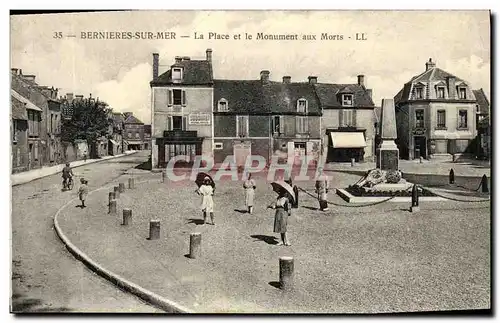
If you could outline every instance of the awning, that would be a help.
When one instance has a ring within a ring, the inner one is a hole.
[[[111,143],[114,145],[119,146],[119,143],[115,141],[112,139],[110,139]]]
[[[129,145],[129,142],[127,141],[123,141],[124,145]]]
[[[331,136],[333,148],[363,148],[367,146],[365,140],[363,132],[331,132]]]
[[[15,91],[11,89],[11,95],[18,100],[24,103],[27,110],[28,109],[39,111],[41,112],[42,110],[41,108],[37,106],[29,100],[25,98]]]

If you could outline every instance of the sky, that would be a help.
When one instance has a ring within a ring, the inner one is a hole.
[[[284,75],[292,76],[292,81],[306,81],[309,75],[318,76],[318,82],[341,83],[356,83],[358,74],[365,75],[365,86],[372,89],[374,102],[379,107],[383,98],[392,98],[412,76],[425,72],[425,63],[430,58],[441,68],[467,81],[475,89],[482,88],[490,98],[490,17],[488,11],[246,11],[134,11],[130,12],[106,12],[11,16],[11,68],[21,68],[24,74],[34,74],[38,84],[57,87],[61,96],[69,92],[101,98],[115,111],[132,112],[145,123],[151,123],[150,82],[152,78],[152,53],[157,52],[160,57],[160,73],[165,72],[174,61],[174,56],[189,56],[193,59],[204,59],[207,47],[213,50],[213,77],[220,79],[258,79],[261,70],[270,70],[270,80],[281,81]],[[176,32],[176,40],[98,39],[82,39],[82,32]],[[316,35],[316,40],[256,40],[256,33],[281,34]],[[319,40],[322,33],[333,35],[343,35],[343,40]],[[209,32],[230,35],[230,39],[208,39]],[[356,33],[364,33],[365,41],[355,41]],[[194,39],[194,32],[204,35],[204,39]],[[246,33],[254,36],[252,40],[245,40]],[[234,39],[234,34],[241,34],[241,39]],[[58,39],[58,31],[64,36]],[[190,38],[180,38],[182,34]]]

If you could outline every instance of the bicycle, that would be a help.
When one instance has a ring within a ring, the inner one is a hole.
[[[73,178],[72,177],[68,178],[65,182],[63,179],[63,189],[66,190],[72,190],[74,186]]]

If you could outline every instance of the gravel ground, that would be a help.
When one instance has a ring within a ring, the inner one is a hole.
[[[86,253],[109,269],[163,296],[200,312],[298,312],[361,313],[471,309],[490,309],[490,208],[485,203],[421,202],[421,213],[409,213],[407,203],[385,203],[370,207],[354,208],[336,207],[326,214],[315,210],[318,202],[301,194],[300,206],[288,220],[292,247],[275,246],[278,235],[273,233],[273,211],[264,209],[276,197],[263,178],[256,177],[257,183],[255,214],[250,215],[240,212],[244,207],[243,183],[224,180],[218,183],[215,198],[216,226],[200,225],[199,197],[194,194],[195,186],[192,182],[161,183],[159,178],[120,194],[118,216],[107,215],[108,190],[91,195],[88,208],[81,210],[70,207],[60,216],[61,227],[71,240]],[[295,260],[295,291],[287,293],[275,288],[279,275],[279,256],[293,256]],[[189,234],[193,232],[202,232],[202,258],[189,259]],[[161,223],[161,240],[147,241],[150,219],[159,219]],[[342,187],[357,180],[359,176],[334,173],[334,186]],[[133,209],[133,224],[128,227],[120,225],[123,206]],[[313,182],[306,182],[299,185],[311,190]],[[330,194],[330,200],[342,203],[339,197]]]

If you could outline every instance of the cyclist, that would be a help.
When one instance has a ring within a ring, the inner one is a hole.
[[[63,187],[66,188],[68,187],[68,180],[71,180],[73,176],[74,176],[71,168],[70,167],[70,163],[66,163],[66,164],[62,171],[63,183]]]

